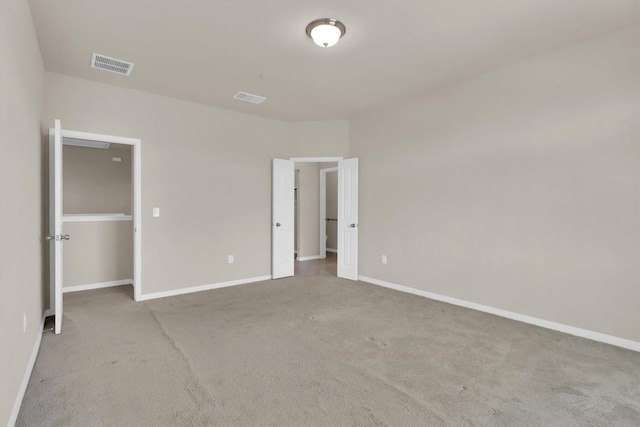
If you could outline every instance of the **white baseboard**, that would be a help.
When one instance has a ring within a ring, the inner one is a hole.
[[[534,325],[580,337],[616,346],[635,351],[640,352],[640,342],[634,341],[601,333],[541,319],[471,302],[441,295],[397,284],[363,276],[358,276],[359,280],[376,285],[400,291],[467,308]]]
[[[246,284],[268,280],[271,280],[271,275],[267,275],[250,278],[204,285],[185,288],[161,292],[140,295],[137,301],[142,301],[167,297],[180,295],[210,290],[239,285]]]
[[[337,249],[330,248],[326,248],[326,251],[329,252],[336,253],[338,252]]]
[[[29,361],[26,369],[23,378],[20,388],[16,397],[10,417],[8,421],[8,427],[13,427],[17,419],[21,406],[31,375],[39,350],[42,338],[45,319],[45,316],[43,316]]]
[[[133,285],[133,279],[124,279],[120,280],[104,282],[73,286],[67,287],[63,287],[63,293],[82,291],[89,290],[98,289],[117,286],[128,285]]]
[[[299,257],[298,256],[297,261],[305,261],[314,260],[323,259],[323,257],[319,255],[312,255],[314,256]]]

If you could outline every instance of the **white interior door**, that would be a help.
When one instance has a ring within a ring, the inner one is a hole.
[[[272,204],[272,275],[273,279],[294,276],[294,208],[295,164],[292,160],[273,159]]]
[[[358,280],[358,158],[348,159],[339,160],[338,165],[338,251],[337,275],[342,278],[354,280]]]
[[[60,120],[55,119],[55,128],[50,129],[49,164],[49,236],[45,237],[50,241],[50,308],[55,318],[55,334],[61,333],[63,311],[63,297],[62,288],[63,284],[62,259],[63,253],[62,242],[69,239],[69,235],[63,235],[62,224],[62,135]]]
[[[326,258],[326,244],[327,240],[326,221],[327,215],[326,213],[327,209],[326,204],[327,200],[326,191],[326,170],[320,170],[320,186],[319,203],[320,207],[319,224],[320,229],[319,234],[319,253],[321,258]]]

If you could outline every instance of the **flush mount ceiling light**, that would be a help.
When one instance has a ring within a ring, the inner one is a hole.
[[[318,46],[327,48],[335,45],[346,32],[346,28],[344,24],[335,19],[325,18],[321,18],[313,21],[306,26],[306,33],[314,42]]]

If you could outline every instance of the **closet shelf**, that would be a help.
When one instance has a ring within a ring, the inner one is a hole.
[[[132,221],[132,216],[121,213],[117,214],[66,214],[62,217],[63,222],[93,222],[116,221]]]

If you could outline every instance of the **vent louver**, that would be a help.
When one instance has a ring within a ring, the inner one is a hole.
[[[129,62],[109,57],[104,55],[93,53],[91,63],[92,68],[100,69],[105,71],[112,72],[117,74],[129,76],[133,68],[134,64]]]
[[[233,98],[239,100],[255,104],[259,104],[266,100],[266,97],[264,97],[244,92],[239,92],[233,96]]]

